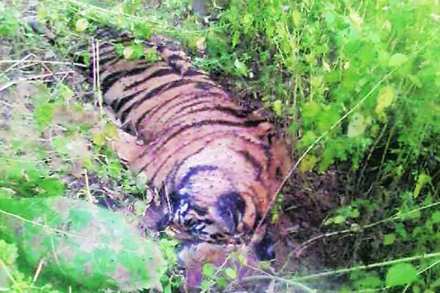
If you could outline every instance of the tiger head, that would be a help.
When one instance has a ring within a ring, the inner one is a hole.
[[[254,227],[256,220],[256,216],[255,207],[251,197],[244,192],[240,192],[234,185],[232,180],[220,168],[212,166],[199,166],[189,171],[175,190],[170,194],[171,214],[169,215],[170,225],[179,231],[184,231],[189,234],[194,238],[204,241],[219,243],[240,243],[244,240],[243,237],[248,234]]]

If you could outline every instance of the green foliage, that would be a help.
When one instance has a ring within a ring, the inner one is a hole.
[[[440,85],[438,73],[440,66],[440,32],[438,3],[427,1],[325,1],[285,1],[231,0],[229,6],[219,16],[219,22],[212,25],[206,36],[206,50],[208,58],[198,60],[199,65],[210,71],[238,77],[234,88],[251,96],[260,97],[267,107],[272,109],[277,116],[291,121],[290,132],[298,141],[294,146],[298,157],[315,144],[298,166],[302,173],[314,170],[324,172],[333,165],[348,179],[344,179],[345,193],[352,201],[334,211],[324,222],[325,226],[370,236],[360,236],[357,242],[363,251],[373,251],[363,258],[366,263],[439,250],[438,225],[432,223],[431,213],[436,214],[437,205],[425,211],[417,209],[440,201],[439,192],[440,149],[438,143],[440,132]],[[352,281],[350,290],[377,288],[398,285],[398,274],[394,273],[386,280],[384,275],[361,272]],[[403,272],[400,283],[427,289],[440,274],[438,266],[432,268],[422,277],[411,279]],[[374,229],[363,231],[363,226],[391,217],[397,211],[405,216],[392,218],[389,226],[373,225]],[[427,266],[427,262],[420,262],[422,268]],[[372,241],[362,241],[363,237]]]
[[[77,198],[83,196],[91,197],[87,186],[73,194],[67,184],[72,182],[71,176],[83,178],[87,172],[90,176],[97,175],[103,181],[112,181],[121,185],[124,192],[141,195],[145,193],[145,185],[136,185],[135,180],[123,167],[117,157],[106,144],[117,135],[115,126],[103,120],[98,122],[92,106],[82,102],[75,101],[73,90],[65,84],[59,83],[49,88],[39,83],[26,89],[30,94],[30,98],[22,97],[15,102],[11,100],[11,105],[16,108],[9,122],[10,128],[2,132],[0,154],[0,158],[3,162],[0,166],[0,194],[4,197],[28,197],[36,200],[49,201],[48,196],[57,198],[66,194]],[[63,278],[55,263],[43,268],[44,275],[39,280],[40,288],[31,281],[38,263],[33,257],[31,265],[27,262],[16,267],[8,266],[9,271],[13,272],[14,282],[0,283],[0,287],[10,288],[14,292],[28,292],[36,289],[44,292],[55,291],[50,284],[55,288],[66,288],[59,283]],[[19,247],[19,260],[30,257],[27,253],[32,244],[23,242],[21,237],[10,238],[2,234],[0,239],[5,239]],[[155,281],[162,280],[164,288],[178,288],[181,282],[177,274],[169,279],[161,274]],[[22,215],[34,210],[22,207],[17,209],[16,215]],[[80,270],[85,266],[81,263],[68,268],[64,267],[63,270]],[[108,250],[106,255],[99,254],[95,259],[115,260],[107,255],[112,251]],[[30,251],[42,254],[46,251],[50,251],[54,248],[42,247],[40,250],[34,249]],[[80,215],[71,221],[79,224],[88,219]],[[7,200],[1,210],[7,210],[13,207],[12,201]],[[139,250],[136,255],[139,260],[146,251]],[[166,260],[170,270],[177,263]],[[58,258],[62,259],[67,255],[60,252]],[[100,288],[112,286],[103,282]],[[37,234],[45,234],[39,230],[31,230]],[[10,88],[14,91],[23,92],[23,89]],[[89,278],[101,278],[98,273]],[[25,204],[37,208],[37,204]],[[111,217],[104,220],[114,222]],[[168,249],[167,255],[171,255],[171,249]],[[39,215],[43,215],[45,211],[40,211]],[[165,264],[160,268],[163,272]],[[7,223],[2,219],[1,224]],[[75,246],[72,241],[68,244]],[[86,255],[82,251],[78,254]],[[122,225],[121,229],[128,228]],[[48,233],[46,236],[52,239]],[[30,106],[24,107],[25,103]],[[77,275],[83,274],[79,271]]]
[[[11,292],[48,292],[54,293],[61,292],[52,288],[51,284],[46,284],[42,287],[38,287],[32,282],[31,278],[27,277],[23,273],[18,270],[17,260],[18,256],[18,251],[16,246],[8,243],[0,239],[0,291]]]
[[[0,189],[6,191],[11,194],[19,194],[23,196],[58,196],[64,194],[64,183],[59,179],[53,176],[50,176],[48,170],[42,165],[31,161],[29,162],[12,159],[0,156],[3,163],[0,167]]]
[[[350,275],[354,287],[360,290],[373,289],[378,289],[383,287],[383,282],[378,274],[373,272],[374,273],[366,272],[357,272]]]
[[[183,277],[176,271],[177,263],[177,257],[176,252],[177,246],[179,243],[176,239],[161,238],[159,242],[160,247],[167,265],[169,274],[163,275],[161,279],[161,283],[163,287],[163,292],[168,293],[174,292],[182,287],[183,281]]]
[[[43,103],[45,104],[38,105],[35,110],[34,113],[35,119],[37,124],[40,129],[43,129],[50,124],[53,118],[54,114],[54,105],[50,103]]]
[[[386,285],[389,287],[399,286],[409,284],[414,282],[418,278],[416,269],[413,265],[406,263],[401,263],[393,266],[389,268],[389,269],[386,276]]]
[[[20,27],[20,22],[18,19],[19,14],[18,13],[15,9],[6,8],[6,4],[2,3],[0,3],[0,37],[6,38],[10,37],[14,37],[17,33],[17,32]]]
[[[414,163],[421,156],[419,145],[433,140],[440,132],[438,115],[432,110],[440,108],[440,88],[434,68],[438,68],[440,30],[433,16],[437,8],[436,4],[389,1],[353,3],[334,1],[324,3],[309,1],[294,3],[290,1],[250,1],[232,0],[228,9],[221,16],[219,25],[207,35],[207,51],[211,60],[204,63],[210,70],[221,70],[231,75],[249,76],[248,68],[252,68],[252,74],[256,79],[247,81],[243,88],[252,93],[256,92],[279,116],[281,104],[292,117],[295,123],[301,123],[297,133],[300,137],[299,151],[304,151],[315,140],[309,138],[311,133],[316,137],[325,134],[325,140],[314,151],[320,160],[319,170],[324,171],[336,161],[344,161],[350,158],[353,168],[357,169],[365,154],[379,136],[377,129],[390,122],[397,128],[392,139],[399,142],[391,147],[401,154],[401,160],[392,163],[396,165]],[[354,109],[352,116],[335,125],[349,109]],[[363,97],[367,97],[362,104],[356,105]]]
[[[4,198],[0,199],[1,222],[0,234],[9,241],[17,244],[22,256],[31,267],[36,267],[40,261],[44,259],[45,267],[43,274],[58,279],[63,278],[89,289],[110,288],[117,288],[124,291],[148,288],[160,288],[160,279],[166,268],[160,250],[154,242],[140,237],[134,227],[128,224],[122,215],[101,208],[81,200],[74,200],[61,197],[22,199]]]
[[[232,281],[236,280],[237,276],[237,269],[233,266],[224,266],[217,267],[209,263],[205,263],[202,268],[202,277],[203,279],[201,285],[202,292],[208,292],[214,288],[214,285],[220,289],[226,288],[228,284]],[[238,256],[232,255],[228,258],[235,258]]]
[[[157,61],[160,60],[160,57],[156,50],[150,48],[146,48],[143,44],[139,43],[138,44],[136,40],[130,44],[125,46],[121,44],[115,44],[115,50],[117,54],[125,58],[126,59],[133,60],[137,60],[143,58],[147,61],[152,63]]]

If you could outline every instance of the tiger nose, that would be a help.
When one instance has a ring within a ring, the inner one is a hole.
[[[237,231],[237,227],[242,219],[245,208],[245,202],[241,197],[239,193],[234,192],[230,192],[220,196],[216,203],[216,207],[218,215],[226,231],[231,234],[235,234]]]

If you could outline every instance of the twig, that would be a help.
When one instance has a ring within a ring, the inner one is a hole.
[[[64,81],[68,76],[68,74],[66,74],[62,76],[60,81],[58,82],[64,82]]]
[[[85,179],[86,191],[87,198],[90,203],[94,203],[92,195],[90,191],[89,180],[88,176],[87,169],[84,169],[84,175]]]
[[[96,55],[96,75],[97,93],[97,97],[101,120],[103,117],[103,104],[101,88],[100,77],[100,45],[99,40],[97,40],[95,45]]]
[[[232,255],[233,254],[229,254],[225,259],[221,265],[217,267],[215,272],[214,273],[211,277],[211,282],[216,276],[217,278],[217,276],[227,264]],[[202,290],[201,293],[203,293],[207,292],[206,288],[205,290]],[[209,288],[208,289],[209,291]]]
[[[9,279],[10,279],[13,284],[16,284],[16,281],[10,272],[7,266],[1,258],[0,259],[0,268],[3,268],[3,270],[6,274]]]
[[[368,165],[368,163],[373,154],[373,153],[376,148],[376,147],[384,135],[386,131],[388,128],[388,123],[384,123],[386,124],[383,126],[381,131],[379,135],[373,144],[370,148],[370,150],[364,161],[365,162],[359,174],[356,184],[356,189],[360,186],[361,182]]]
[[[256,267],[255,267],[248,264],[246,266],[250,268],[263,274],[264,275],[251,276],[243,278],[242,282],[243,281],[247,281],[258,280],[270,279],[282,282],[292,286],[303,290],[307,292],[317,292],[316,290],[309,287],[301,283],[297,282],[277,276],[269,273]]]
[[[72,237],[83,238],[82,236],[70,233],[60,229],[54,228],[51,227],[44,224],[39,223],[22,217],[18,215],[11,213],[8,212],[1,209],[0,208],[0,213],[17,219],[23,222],[32,224],[33,225],[41,227],[50,231],[53,232],[59,233],[64,235]]]
[[[11,63],[15,63],[13,64],[7,68],[4,72],[1,73],[4,74],[8,72],[20,64],[24,63],[29,58],[36,55],[32,54],[29,54],[27,55],[26,56],[19,60],[14,60],[14,62],[9,62]],[[1,65],[1,61],[0,63]]]
[[[97,92],[96,91],[96,54],[95,45],[95,41],[96,40],[92,39],[92,58],[93,58],[92,62],[92,66],[93,84],[93,93]]]
[[[283,283],[293,286],[295,288],[301,289],[307,292],[318,292],[317,290],[304,285],[304,284],[287,279],[272,275],[268,274],[270,275],[263,275],[251,276],[243,278],[242,281],[246,281],[263,280],[276,280]]]
[[[0,64],[19,63],[25,64],[28,63],[44,64],[61,65],[71,65],[84,68],[87,68],[87,66],[83,64],[79,63],[71,62],[65,61],[67,62],[61,61],[57,61],[39,60],[0,60]]]
[[[18,79],[7,83],[4,85],[0,87],[0,92],[5,90],[10,87],[15,85],[21,82],[42,79],[50,77],[53,77],[57,75],[64,75],[74,73],[74,71],[61,71],[63,72],[58,72],[47,74],[35,75],[23,78]]]
[[[296,281],[304,281],[314,279],[331,276],[339,274],[343,274],[355,271],[364,270],[380,267],[388,266],[393,264],[405,262],[410,262],[422,259],[424,259],[440,257],[440,251],[438,252],[431,253],[396,259],[392,260],[383,262],[375,263],[367,265],[355,266],[355,267],[339,269],[337,270],[308,275],[300,277],[294,277],[293,280]]]
[[[53,70],[50,69],[46,64],[42,63],[43,64],[40,64],[46,71],[52,74],[53,74]],[[56,75],[53,75],[54,78],[57,83],[60,81],[57,77]]]
[[[435,261],[428,266],[421,270],[417,272],[417,275],[421,275],[422,274],[428,270],[439,264],[440,264],[440,259],[436,261]],[[402,292],[403,293],[405,293],[408,289],[410,285],[409,283],[404,289]]]
[[[65,274],[65,271],[62,266],[59,258],[56,251],[54,239],[53,237],[50,237],[51,253],[53,257],[55,263],[64,274]]]
[[[45,260],[43,259],[41,259],[38,264],[37,269],[34,275],[32,282],[35,283],[37,280],[40,274],[45,263]]]
[[[295,256],[298,257],[302,254],[304,250],[310,246],[310,244],[320,239],[338,235],[349,233],[353,233],[362,231],[376,226],[382,224],[393,221],[416,212],[426,209],[434,207],[440,205],[440,200],[439,202],[435,202],[409,211],[404,213],[399,212],[395,214],[390,217],[363,226],[359,226],[355,228],[351,228],[322,234],[315,236],[304,242],[300,246],[294,250]]]

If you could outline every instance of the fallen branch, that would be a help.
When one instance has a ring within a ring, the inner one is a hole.
[[[387,266],[399,263],[408,262],[424,259],[435,258],[440,257],[440,251],[438,252],[430,253],[419,255],[408,257],[382,262],[369,264],[367,265],[363,265],[331,271],[308,275],[300,277],[296,277],[291,280],[295,281],[302,281],[335,275],[339,274],[343,274],[355,271],[364,270],[381,267]]]
[[[262,280],[274,280],[293,286],[297,287],[309,292],[318,292],[313,289],[308,287],[300,282],[315,279],[353,272],[354,271],[364,270],[381,267],[387,266],[399,263],[408,262],[424,259],[435,258],[440,257],[440,251],[438,252],[430,253],[408,257],[396,259],[388,261],[346,268],[330,271],[313,274],[299,277],[283,277],[277,276],[267,273],[263,275],[252,276],[244,278],[243,281]],[[420,274],[438,264],[440,262],[435,262],[417,274]]]
[[[43,64],[62,65],[71,65],[84,68],[87,68],[87,66],[83,64],[79,63],[71,62],[57,61],[37,60],[0,60],[0,64],[20,63],[30,63]]]

